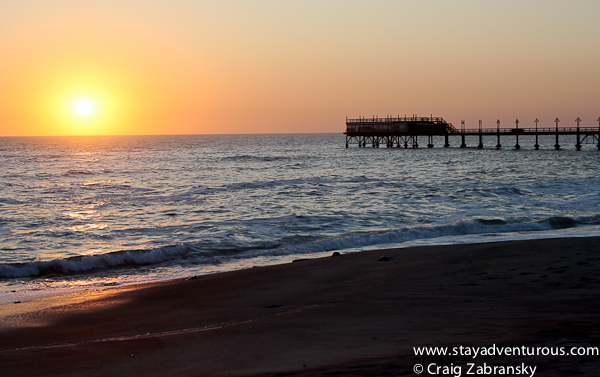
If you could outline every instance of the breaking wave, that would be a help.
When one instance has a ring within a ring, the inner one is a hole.
[[[83,273],[115,268],[134,268],[138,266],[166,263],[173,261],[198,265],[213,265],[235,260],[268,257],[290,256],[359,248],[363,247],[387,244],[397,244],[409,241],[442,237],[498,233],[545,231],[573,227],[580,225],[600,225],[600,216],[585,218],[551,217],[541,221],[528,223],[512,222],[498,218],[488,218],[461,220],[442,225],[414,226],[385,231],[375,231],[330,238],[325,238],[297,243],[288,241],[286,245],[274,242],[242,248],[219,248],[204,249],[202,243],[193,243],[159,247],[147,250],[125,250],[96,255],[70,257],[46,261],[33,261],[20,263],[0,264],[0,278],[36,277],[52,275],[66,275]]]

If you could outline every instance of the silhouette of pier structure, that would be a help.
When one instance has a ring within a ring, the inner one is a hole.
[[[512,136],[516,139],[515,149],[520,149],[519,136],[535,136],[534,149],[539,149],[539,136],[555,136],[554,149],[560,150],[559,136],[568,135],[576,135],[576,141],[575,148],[580,151],[582,144],[594,144],[600,151],[600,116],[597,120],[598,127],[580,127],[581,120],[579,116],[575,121],[577,127],[559,127],[560,120],[556,117],[554,127],[539,127],[539,119],[534,119],[535,127],[527,128],[519,127],[520,120],[516,119],[514,127],[501,128],[501,121],[497,120],[495,128],[483,128],[481,119],[478,129],[465,129],[465,122],[461,120],[461,126],[460,130],[440,117],[399,117],[375,117],[370,118],[362,117],[355,119],[346,118],[346,149],[353,143],[363,148],[370,144],[374,149],[384,145],[388,148],[419,148],[418,137],[428,137],[427,148],[434,148],[433,136],[444,136],[444,147],[449,148],[449,137],[461,137],[461,148],[466,148],[466,136],[479,136],[478,150],[484,148],[483,136],[495,136],[497,140],[496,149],[502,149],[501,137]]]

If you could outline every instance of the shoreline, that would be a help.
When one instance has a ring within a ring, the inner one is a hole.
[[[135,286],[143,284],[150,284],[185,278],[195,275],[204,275],[234,271],[257,267],[261,267],[288,263],[295,259],[302,258],[319,258],[329,256],[332,252],[337,251],[343,254],[388,249],[404,249],[412,247],[431,246],[442,246],[487,243],[521,241],[543,239],[600,237],[600,228],[594,227],[570,227],[562,229],[491,233],[478,233],[458,235],[449,235],[430,238],[420,238],[397,243],[387,243],[372,245],[368,245],[337,250],[314,252],[305,254],[257,257],[235,262],[227,262],[219,268],[214,270],[209,267],[201,270],[177,271],[176,276],[164,272],[162,276],[150,278],[126,274],[124,280],[120,281],[118,277],[108,279],[102,275],[104,271],[111,271],[101,269],[91,272],[74,272],[58,278],[56,282],[57,287],[48,286],[41,290],[36,287],[3,286],[4,292],[0,293],[0,306],[16,302],[21,303],[60,296],[88,292],[115,286],[122,287]],[[88,284],[76,287],[60,287],[61,279],[69,280],[72,276],[79,277]],[[44,279],[43,275],[34,279]],[[230,267],[223,268],[225,264]]]
[[[235,375],[242,376],[286,374],[302,376],[336,373],[344,375],[377,373],[410,374],[415,363],[468,363],[466,358],[416,357],[411,347],[434,345],[468,345],[486,347],[497,345],[596,345],[600,332],[600,309],[595,305],[600,287],[600,237],[576,237],[435,246],[423,246],[347,253],[343,255],[199,276],[195,278],[121,286],[0,306],[0,367],[6,376],[49,375],[155,375],[202,376]],[[499,364],[528,362],[549,377],[567,367],[585,373],[598,370],[598,360],[584,357],[492,358],[488,362]]]

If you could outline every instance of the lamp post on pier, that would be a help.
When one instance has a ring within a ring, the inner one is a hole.
[[[482,133],[482,120],[479,120],[479,142],[478,149],[482,149],[483,148]]]
[[[600,116],[597,120],[599,123],[599,127],[598,132],[599,130],[598,137],[598,143],[597,147],[599,151],[600,149]]]
[[[575,120],[577,124],[576,139],[576,150],[579,151],[581,150],[580,135],[580,121],[581,121],[580,117],[576,117],[578,118]]]
[[[500,138],[500,121],[498,118],[497,123],[497,143],[496,148],[497,150],[501,149]]]
[[[558,124],[561,121],[557,118],[555,119],[556,127],[556,137],[555,150],[559,150],[560,148],[559,141]]]
[[[517,118],[515,122],[516,126],[515,132],[516,136],[516,142],[515,149],[519,150],[520,148],[518,137],[519,135],[519,131],[518,127],[519,121]]]
[[[534,147],[537,151],[539,149],[538,138],[538,124],[539,120],[536,118],[534,122],[535,122],[536,128],[536,135],[535,133],[536,139]]]

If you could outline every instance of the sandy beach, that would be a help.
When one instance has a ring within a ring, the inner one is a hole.
[[[468,366],[535,366],[535,376],[600,375],[600,356],[468,356],[418,356],[413,347],[437,346],[504,347],[600,347],[600,238],[565,238],[463,245],[431,246],[352,253],[285,264],[144,285],[120,287],[0,306],[0,368],[2,376],[297,376],[326,375],[355,376],[392,376],[415,375],[415,364],[423,365],[425,376],[432,364],[459,367],[465,376]]]

